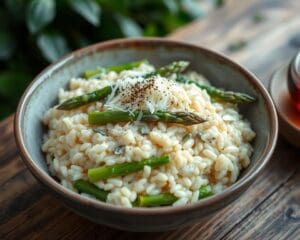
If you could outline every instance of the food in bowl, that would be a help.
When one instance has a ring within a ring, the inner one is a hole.
[[[176,206],[197,202],[201,199],[220,192],[234,183],[242,170],[249,165],[252,151],[251,141],[255,138],[255,133],[251,128],[249,123],[238,111],[237,103],[249,103],[256,100],[252,97],[243,93],[222,90],[214,87],[201,75],[193,71],[186,72],[189,63],[185,61],[178,61],[157,69],[146,60],[103,68],[102,67],[84,72],[83,77],[70,79],[69,90],[60,89],[58,94],[59,104],[45,112],[43,122],[49,128],[44,138],[42,149],[45,153],[50,172],[62,185],[87,197],[124,207],[150,207],[171,205]]]

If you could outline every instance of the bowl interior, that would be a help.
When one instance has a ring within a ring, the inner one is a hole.
[[[242,174],[239,179],[243,178],[256,168],[263,161],[262,157],[270,147],[270,142],[274,141],[274,126],[276,125],[270,117],[272,115],[269,104],[266,100],[266,93],[262,92],[261,85],[254,84],[253,77],[240,67],[227,59],[210,51],[200,48],[188,45],[171,42],[149,41],[121,41],[111,43],[96,45],[76,52],[67,56],[57,63],[49,67],[40,74],[32,84],[24,95],[24,107],[20,113],[21,125],[21,134],[26,148],[31,158],[44,172],[48,174],[45,158],[41,150],[44,129],[42,123],[42,118],[45,112],[57,102],[58,90],[63,87],[66,88],[71,77],[76,77],[81,75],[84,70],[90,69],[100,66],[114,65],[142,59],[147,59],[156,66],[161,66],[169,63],[175,60],[186,60],[191,62],[190,69],[194,70],[204,75],[213,85],[234,91],[244,92],[257,97],[259,100],[254,103],[240,106],[241,113],[251,122],[251,126],[258,135],[253,143],[254,150],[251,164]]]

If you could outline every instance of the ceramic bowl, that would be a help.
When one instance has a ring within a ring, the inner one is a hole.
[[[120,229],[132,231],[164,231],[199,222],[201,219],[208,218],[237,199],[254,181],[261,172],[273,153],[277,137],[278,127],[275,109],[267,91],[256,77],[238,64],[223,56],[206,48],[175,41],[153,38],[155,39],[122,39],[96,44],[76,51],[64,57],[41,72],[28,87],[20,101],[15,118],[15,135],[17,144],[23,160],[35,177],[42,183],[59,199],[68,207],[77,213],[95,222]],[[257,97],[257,102],[240,106],[241,113],[251,122],[251,126],[257,134],[253,146],[254,150],[249,167],[243,171],[237,182],[222,192],[193,204],[175,207],[135,208],[130,209],[122,208],[91,199],[84,198],[78,194],[67,189],[58,183],[48,172],[45,157],[41,151],[42,139],[45,130],[41,122],[44,112],[57,103],[58,88],[66,88],[71,77],[78,76],[85,70],[99,66],[114,65],[142,59],[147,59],[156,66],[161,66],[175,60],[186,60],[191,62],[190,68],[202,74],[216,86],[230,90],[244,92]]]

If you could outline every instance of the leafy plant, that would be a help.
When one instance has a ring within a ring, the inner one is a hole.
[[[240,40],[236,40],[238,41],[232,42],[230,43],[227,48],[228,50],[228,51],[232,52],[236,52],[241,50],[247,46],[247,41],[242,39]]]
[[[70,51],[92,43],[114,38],[140,36],[162,36],[200,16],[201,12],[196,2],[192,0],[140,0],[136,1],[130,0],[1,0],[0,5],[0,119],[14,111],[19,98],[24,89],[37,73],[47,65]]]

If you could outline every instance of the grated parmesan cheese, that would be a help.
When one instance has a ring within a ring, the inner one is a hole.
[[[159,110],[183,110],[181,111],[189,110],[190,101],[185,91],[173,80],[168,79],[160,76],[154,76],[149,78],[145,78],[141,76],[137,76],[133,77],[126,77],[117,81],[111,93],[108,97],[105,106],[108,109],[120,109],[126,111],[144,110],[148,111],[152,113]]]

